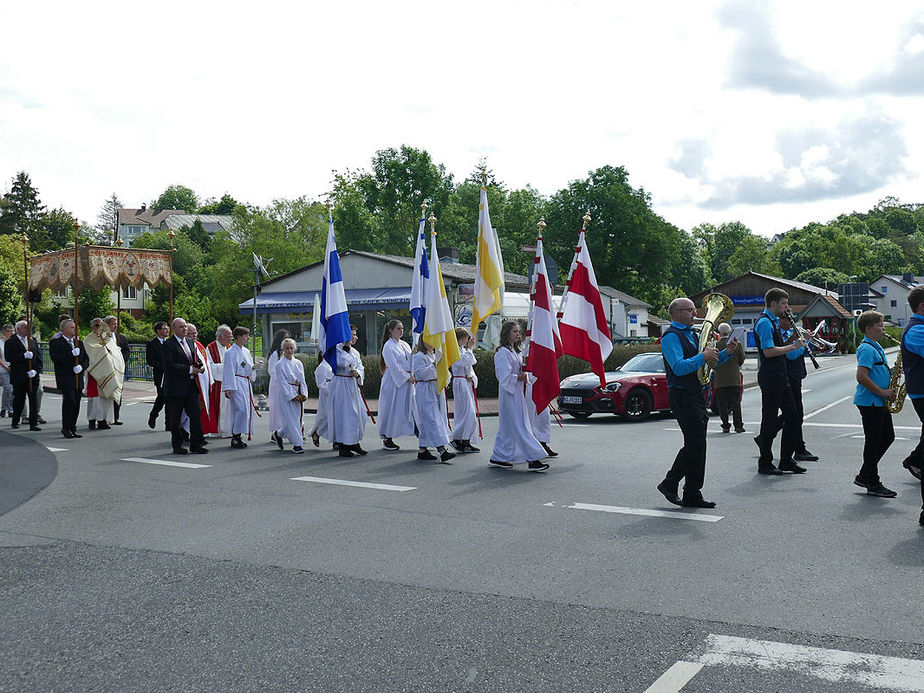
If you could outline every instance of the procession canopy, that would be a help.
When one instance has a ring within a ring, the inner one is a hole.
[[[69,286],[78,291],[88,286],[97,291],[107,286],[114,289],[129,287],[141,288],[144,283],[152,287],[162,284],[172,286],[172,259],[170,251],[85,245],[79,247],[78,263],[75,263],[74,248],[47,253],[30,258],[29,289],[41,291],[48,288],[61,293]]]

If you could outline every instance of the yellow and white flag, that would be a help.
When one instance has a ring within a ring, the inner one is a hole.
[[[490,220],[486,188],[482,186],[480,198],[479,223],[472,322],[471,327],[473,335],[477,333],[478,325],[489,316],[499,311],[502,307],[504,287],[504,269],[498,240]]]
[[[455,327],[450,310],[440,267],[436,243],[436,234],[431,231],[431,251],[429,259],[429,278],[425,287],[425,320],[422,338],[425,342],[439,351],[440,357],[436,364],[438,391],[443,391],[450,377],[450,366],[460,358],[459,346],[455,335]]]

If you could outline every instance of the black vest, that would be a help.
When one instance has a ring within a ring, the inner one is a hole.
[[[788,369],[786,356],[782,355],[775,357],[767,357],[764,353],[764,349],[774,346],[783,346],[784,341],[778,324],[773,322],[767,315],[762,313],[755,323],[754,337],[757,344],[758,350],[759,374],[768,374],[783,377],[788,377]],[[767,320],[771,323],[773,341],[773,345],[765,345],[761,343],[756,327],[761,320]]]
[[[902,334],[901,345],[902,362],[905,380],[906,390],[909,395],[920,395],[924,393],[924,358],[908,349],[905,344],[905,337],[909,329],[914,326],[920,325],[924,325],[924,317],[917,315],[913,315],[909,320]]]
[[[663,358],[667,377],[667,383],[668,387],[678,387],[693,391],[702,391],[702,385],[699,380],[698,374],[698,370],[682,376],[677,376],[672,370],[666,358]],[[691,358],[699,353],[698,348],[689,340],[687,331],[680,330],[671,325],[664,333],[664,335],[672,333],[678,336],[682,349],[682,354],[684,359]]]

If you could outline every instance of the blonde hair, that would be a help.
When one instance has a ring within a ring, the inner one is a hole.
[[[287,338],[282,341],[280,347],[280,351],[286,347],[286,345],[291,344],[293,348],[297,350],[297,345],[294,339]]]

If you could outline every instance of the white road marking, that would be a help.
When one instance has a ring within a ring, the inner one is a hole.
[[[123,458],[121,461],[135,462],[149,464],[195,469],[212,467],[210,465],[172,461],[144,458],[132,457],[134,458]]]
[[[649,687],[643,693],[677,693],[703,668],[704,664],[684,661],[678,661],[673,665]]]
[[[814,417],[814,416],[842,403],[853,398],[853,395],[848,395],[825,406],[810,413],[804,415],[803,420],[805,420]]]
[[[612,513],[646,516],[661,517],[673,519],[698,521],[714,523],[724,519],[724,516],[688,513],[680,511],[665,511],[642,508],[637,508],[581,503],[558,504],[554,502],[543,504],[548,507],[567,508]]]
[[[67,451],[68,449],[46,446],[48,450],[49,451],[54,453],[55,452]]]
[[[341,485],[379,490],[396,491],[402,492],[405,491],[416,490],[417,487],[402,486],[368,482],[362,482],[327,478],[308,476],[290,478],[290,480],[311,482],[324,484]]]
[[[849,428],[862,429],[862,424],[831,423],[805,423],[804,426],[840,428]],[[892,426],[896,430],[903,430],[920,431],[922,426]]]
[[[924,661],[788,644],[784,643],[710,634],[708,638],[706,652],[695,660],[703,665],[740,666],[765,670],[788,670],[840,684],[858,684],[869,687],[916,693],[924,693]]]
[[[134,402],[129,402],[124,405],[125,406],[133,406],[139,403],[136,401],[132,401]]]

